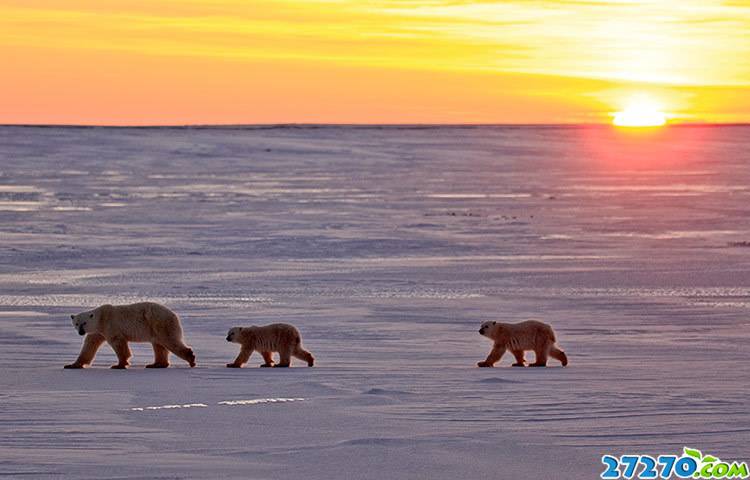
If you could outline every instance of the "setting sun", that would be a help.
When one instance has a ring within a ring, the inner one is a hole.
[[[666,117],[665,113],[661,111],[659,106],[656,102],[644,97],[639,97],[631,100],[622,111],[615,113],[613,121],[614,125],[622,127],[657,127],[666,124]]]

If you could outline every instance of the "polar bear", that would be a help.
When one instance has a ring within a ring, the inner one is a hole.
[[[94,309],[71,316],[73,325],[81,336],[86,335],[80,354],[76,361],[63,368],[82,368],[92,363],[99,347],[106,341],[114,350],[119,362],[110,368],[117,369],[124,369],[128,367],[131,353],[127,342],[151,342],[154,350],[154,362],[145,367],[150,368],[165,368],[169,366],[169,352],[173,353],[189,363],[191,367],[195,367],[195,356],[191,348],[184,344],[180,320],[176,314],[164,306],[149,302],[126,305],[104,305]]]
[[[309,367],[314,366],[314,357],[307,351],[302,348],[300,333],[294,326],[282,323],[277,323],[264,326],[234,327],[229,330],[226,339],[229,342],[237,343],[242,345],[239,354],[233,363],[226,364],[231,368],[240,368],[247,362],[254,351],[260,351],[265,363],[260,367],[289,367],[292,356],[307,362]],[[272,357],[273,352],[279,352],[279,363],[274,365]]]
[[[482,323],[479,333],[493,340],[494,346],[485,360],[478,363],[478,367],[491,367],[498,362],[506,350],[510,350],[517,361],[512,366],[525,367],[524,350],[533,350],[536,356],[535,363],[531,364],[532,367],[546,367],[548,356],[552,356],[566,366],[568,362],[566,354],[555,345],[556,337],[550,325],[534,320],[529,320],[514,324],[503,323],[492,321]]]

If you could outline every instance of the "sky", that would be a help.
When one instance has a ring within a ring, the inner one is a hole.
[[[637,97],[664,112],[671,122],[750,122],[750,1],[537,0],[485,1],[439,0],[66,0],[0,0],[0,123],[141,125],[152,124],[350,123],[606,123]]]

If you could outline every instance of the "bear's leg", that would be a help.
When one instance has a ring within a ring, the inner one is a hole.
[[[294,357],[307,362],[309,368],[314,365],[314,358],[311,353],[305,350],[301,346],[297,346],[292,355]]]
[[[102,335],[96,334],[88,334],[85,338],[83,345],[78,357],[74,363],[64,366],[65,369],[79,369],[91,364],[93,361],[98,350],[105,341],[105,339]]]
[[[227,367],[232,368],[241,368],[243,364],[245,364],[249,359],[253,352],[253,349],[243,345],[240,350],[238,355],[234,362],[226,365]]]
[[[260,366],[262,367],[273,367],[274,363],[272,356],[272,352],[266,351],[262,352],[261,353],[265,363]]]
[[[290,366],[291,356],[291,349],[286,348],[279,350],[279,363],[273,366],[282,368]]]
[[[513,350],[512,353],[516,359],[516,363],[512,364],[512,366],[517,367],[525,367],[526,365],[524,355],[524,351],[522,350]]]
[[[533,367],[545,367],[548,359],[548,348],[539,348],[535,350],[535,357],[536,355],[535,363],[528,366]]]
[[[568,362],[567,356],[566,356],[565,352],[559,349],[555,346],[553,346],[550,350],[550,356],[558,360],[562,363],[562,366],[567,366]]]
[[[129,361],[132,355],[128,343],[125,339],[118,337],[115,338],[108,341],[108,342],[113,349],[118,359],[118,364],[110,366],[113,369],[124,369],[128,368],[130,364]]]
[[[476,364],[480,367],[492,367],[496,362],[500,360],[505,351],[505,348],[497,345],[494,345],[488,356],[485,361],[479,362]]]
[[[164,345],[168,350],[180,358],[184,360],[189,363],[190,367],[195,367],[196,364],[195,359],[194,351],[182,342],[183,341],[178,340]]]
[[[154,351],[154,362],[150,364],[146,365],[146,368],[165,368],[169,366],[169,359],[168,361],[169,351],[165,347],[161,345],[156,343],[151,343]]]

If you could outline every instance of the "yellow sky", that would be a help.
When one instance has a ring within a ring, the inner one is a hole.
[[[499,1],[425,0],[92,0],[0,0],[0,123],[156,124],[317,122],[332,123],[512,123],[606,122],[634,96],[649,97],[675,121],[750,122],[750,1],[531,0]]]

